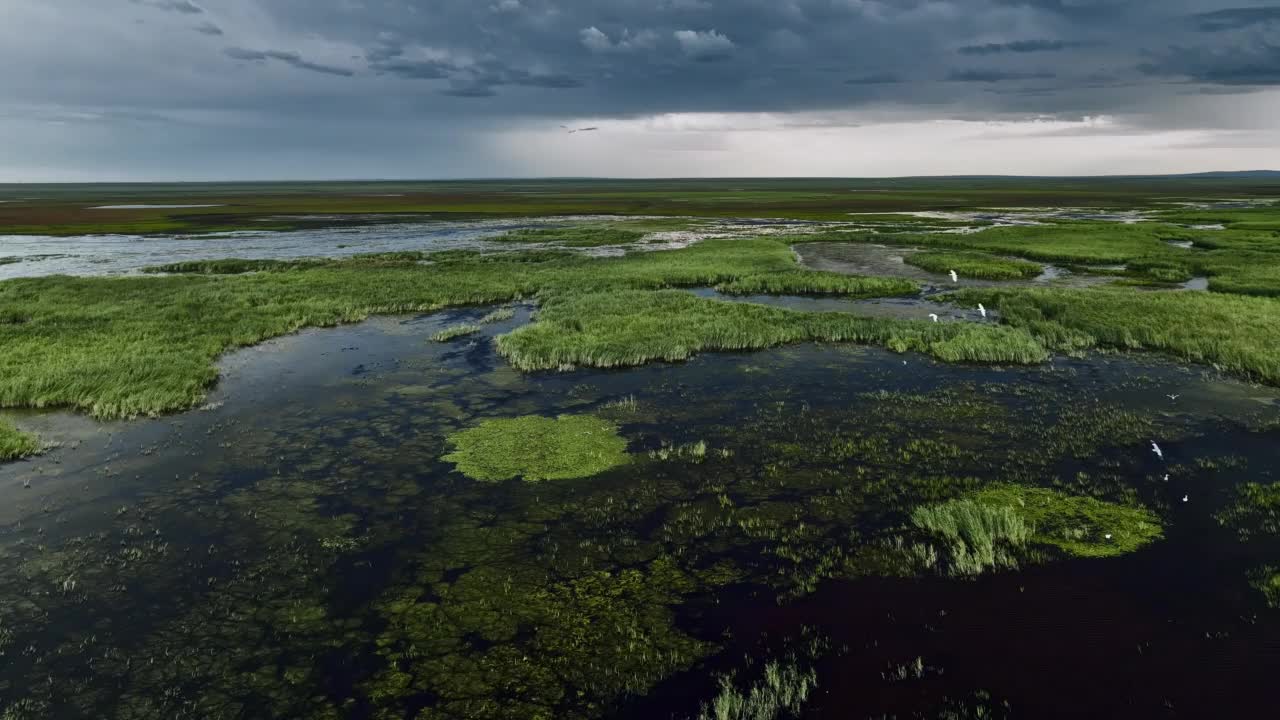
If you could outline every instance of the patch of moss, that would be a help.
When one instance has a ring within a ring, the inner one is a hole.
[[[456,449],[442,459],[455,463],[460,471],[475,480],[500,481],[520,477],[527,482],[588,477],[627,462],[627,441],[618,435],[617,425],[590,415],[566,415],[555,418],[531,415],[517,418],[488,420],[475,427],[453,434],[448,440]]]

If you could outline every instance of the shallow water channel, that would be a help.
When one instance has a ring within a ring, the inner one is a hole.
[[[486,313],[470,309],[300,333],[230,355],[207,408],[167,418],[103,424],[58,414],[18,414],[18,422],[63,445],[42,457],[0,467],[0,716],[16,718],[691,718],[718,692],[717,675],[758,678],[767,659],[802,654],[818,679],[803,718],[940,717],[959,703],[1007,703],[1014,717],[1251,717],[1273,700],[1272,676],[1280,661],[1280,620],[1247,584],[1248,572],[1280,557],[1274,542],[1242,542],[1212,520],[1239,482],[1274,482],[1280,393],[1152,358],[1097,356],[1023,368],[961,366],[850,345],[803,345],[753,353],[706,354],[683,364],[528,375],[515,372],[497,355],[491,338],[530,319],[522,306],[514,318],[448,344],[428,341],[433,332]],[[1044,561],[966,581],[912,571],[890,552],[912,508],[993,481],[1018,482],[1151,507],[1165,523],[1164,539],[1122,558]],[[589,413],[617,422],[632,461],[594,477],[537,483],[473,481],[442,460],[448,435],[488,418]],[[657,451],[698,442],[708,449],[697,456]]]

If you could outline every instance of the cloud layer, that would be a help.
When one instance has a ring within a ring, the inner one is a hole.
[[[799,118],[857,115],[857,124],[1027,121],[1108,116],[1139,132],[1263,132],[1277,122],[1250,114],[1280,89],[1280,5],[1240,0],[431,0],[130,0],[47,0],[41,3],[12,3],[0,28],[0,64],[23,71],[0,74],[0,132],[39,134],[45,141],[0,159],[0,178],[47,173],[93,175],[107,166],[147,175],[174,175],[192,163],[168,159],[159,150],[129,146],[139,138],[155,143],[157,125],[187,140],[187,152],[219,165],[231,158],[258,158],[244,175],[344,175],[350,161],[324,160],[362,151],[360,168],[386,166],[388,175],[499,175],[532,170],[511,155],[505,139],[535,129],[602,121],[597,138],[608,136],[608,122],[698,114],[729,118],[762,113]],[[295,169],[287,164],[321,141],[309,150],[318,154]],[[94,136],[118,150],[84,149]],[[61,131],[57,123],[79,123],[77,132]],[[345,150],[330,145],[346,132]],[[381,145],[408,143],[399,153]]]

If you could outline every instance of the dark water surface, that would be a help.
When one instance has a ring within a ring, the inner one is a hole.
[[[966,367],[859,347],[805,345],[755,353],[705,355],[679,365],[527,375],[509,369],[490,339],[528,320],[526,307],[514,319],[445,345],[426,339],[444,326],[481,317],[482,308],[305,332],[231,355],[208,408],[169,418],[105,424],[55,414],[16,416],[62,448],[0,470],[0,718],[691,718],[718,691],[717,674],[758,677],[765,659],[795,653],[806,637],[818,683],[805,718],[969,717],[943,714],[966,704],[1008,705],[1012,717],[1264,717],[1274,706],[1273,674],[1280,665],[1280,619],[1247,584],[1250,570],[1280,557],[1272,541],[1242,542],[1212,519],[1239,482],[1275,482],[1280,393],[1153,359],[1101,355],[1026,368]],[[893,548],[913,507],[952,497],[993,480],[1035,485],[1153,508],[1166,524],[1165,539],[1130,555],[1107,559],[1044,558],[1021,569],[959,581],[912,569]],[[630,444],[632,462],[594,477],[534,484],[473,482],[442,461],[448,434],[490,418],[589,412],[614,421]],[[653,453],[705,441],[706,456]],[[1154,439],[1165,449],[1164,462],[1147,449]],[[919,657],[921,670],[898,678]]]

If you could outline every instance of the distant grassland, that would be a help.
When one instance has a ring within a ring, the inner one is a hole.
[[[0,185],[0,214],[0,234],[162,233],[301,228],[350,223],[398,222],[415,217],[441,219],[599,214],[852,220],[852,213],[882,214],[901,211],[1060,206],[1115,208],[1151,207],[1189,197],[1275,197],[1280,195],[1280,181],[1269,179],[1160,178],[901,178],[897,179],[823,179],[585,180],[285,183],[221,183],[81,185]],[[218,207],[102,210],[96,206],[124,204],[210,204]],[[1276,229],[1274,215],[1229,220],[1261,229]],[[899,215],[891,220],[907,226],[917,219]],[[305,218],[315,215],[342,216],[325,219]],[[923,220],[938,227],[947,221]],[[1176,209],[1168,217],[1181,219]]]

